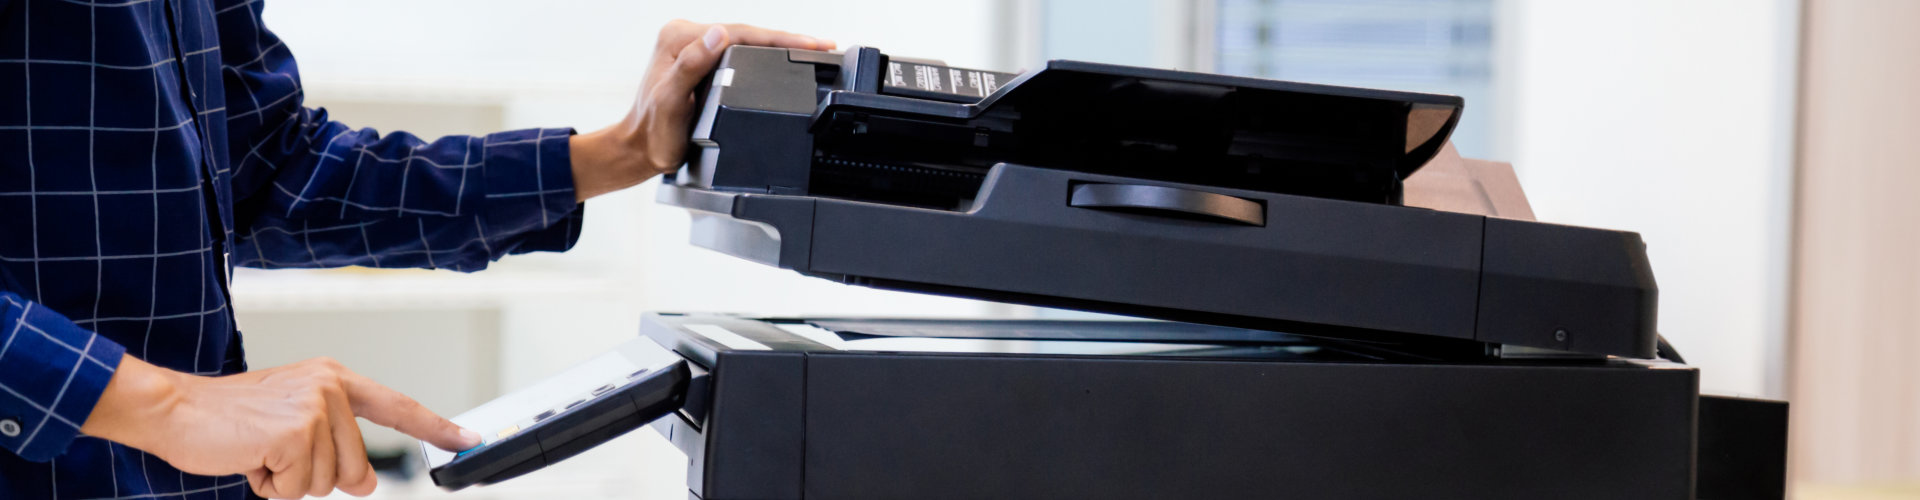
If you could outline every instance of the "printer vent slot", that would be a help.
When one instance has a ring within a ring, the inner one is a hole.
[[[984,172],[977,172],[973,169],[858,160],[844,158],[816,157],[810,183],[816,195],[944,209],[954,209],[965,205],[976,195],[984,178]]]

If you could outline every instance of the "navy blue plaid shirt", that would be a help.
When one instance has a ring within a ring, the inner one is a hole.
[[[190,476],[141,451],[77,434],[124,353],[173,370],[208,376],[245,370],[227,288],[230,267],[424,267],[474,271],[509,253],[567,249],[577,239],[581,211],[572,188],[567,129],[537,129],[424,141],[405,133],[381,134],[331,121],[324,110],[305,108],[292,53],[262,23],[259,0],[0,0],[0,449],[0,499],[245,498],[250,492],[243,478]]]

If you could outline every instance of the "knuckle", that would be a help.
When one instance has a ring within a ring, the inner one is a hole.
[[[326,390],[339,389],[344,383],[344,376],[339,370],[327,370],[315,374],[315,380],[319,389]]]
[[[306,418],[289,418],[274,434],[275,441],[280,444],[276,447],[283,452],[290,453],[294,450],[302,449],[309,446],[313,439],[313,420],[311,414]]]
[[[677,57],[673,63],[672,68],[674,72],[693,76],[697,73],[702,74],[706,72],[706,67],[707,62],[698,60],[702,58],[697,55],[689,53],[685,56]],[[689,45],[690,48],[695,45]],[[688,82],[689,87],[691,82]]]
[[[316,415],[324,412],[327,406],[326,397],[323,387],[318,385],[308,387],[299,394],[296,403],[300,409],[310,416]]]
[[[669,42],[673,40],[687,32],[692,31],[696,24],[685,19],[676,18],[669,21],[663,26],[659,34],[659,41],[663,43]]]
[[[347,393],[343,383],[330,383],[322,385],[318,388],[324,403],[331,406],[332,401],[345,399]]]
[[[301,436],[306,430],[304,423],[295,423],[294,419],[284,419],[268,431],[268,438],[272,444],[268,449],[268,455],[279,457],[279,452],[294,446],[298,446],[302,441]]]

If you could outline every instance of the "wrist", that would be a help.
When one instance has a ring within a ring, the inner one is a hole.
[[[150,364],[129,355],[124,355],[114,375],[81,429],[81,433],[149,451],[167,431],[167,419],[178,408],[185,375]]]
[[[656,170],[647,165],[647,155],[623,131],[621,126],[616,126],[570,137],[569,144],[577,201],[583,202],[590,198],[636,185],[655,174]]]

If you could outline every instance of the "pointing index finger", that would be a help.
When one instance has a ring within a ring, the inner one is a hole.
[[[480,435],[464,429],[427,409],[413,399],[357,374],[347,373],[342,375],[347,391],[350,404],[355,414],[376,424],[394,429],[402,433],[422,440],[447,451],[464,451],[480,444]]]

